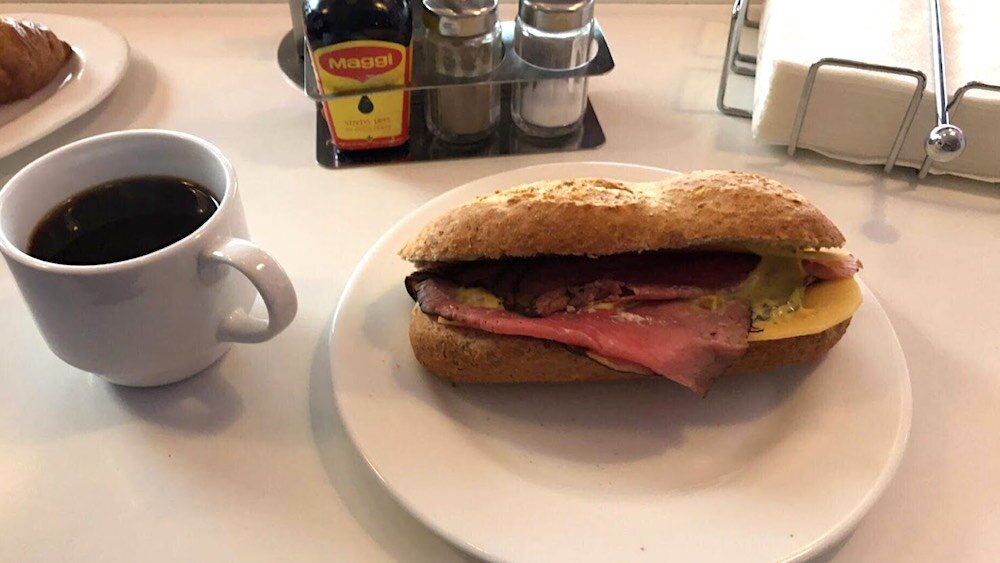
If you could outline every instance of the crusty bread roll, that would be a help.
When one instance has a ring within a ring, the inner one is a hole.
[[[502,335],[441,323],[414,307],[409,323],[409,338],[415,357],[429,371],[450,381],[476,383],[505,383],[606,381],[663,377],[613,370],[561,344],[534,338]],[[804,363],[818,359],[836,344],[844,334],[851,320],[847,320],[821,333],[788,339],[751,342],[746,355],[726,371],[726,375],[759,373],[776,367]]]
[[[688,248],[696,246],[744,247],[749,244],[771,244],[799,248],[841,247],[846,240],[833,223],[802,196],[779,183],[754,174],[734,172],[700,171],[659,182],[637,183],[593,178],[533,183],[488,195],[456,208],[431,222],[400,252],[401,257],[420,266],[434,263],[543,255],[585,255],[596,256],[629,252]]]
[[[700,171],[659,182],[637,183],[593,178],[536,182],[484,196],[448,212],[430,223],[399,252],[401,257],[423,268],[451,262],[551,255],[609,255],[629,252],[702,248],[776,248],[784,250],[840,248],[846,239],[832,222],[802,196],[779,183],[753,174],[717,171]],[[501,335],[440,322],[415,307],[410,317],[409,337],[416,359],[432,373],[456,382],[497,383],[595,381],[661,377],[612,369],[567,346],[543,339]],[[750,373],[816,360],[841,340],[851,318],[817,333],[785,339],[750,342],[747,354],[727,369],[726,374]]]
[[[45,26],[31,22],[4,17],[0,17],[0,105],[29,97],[53,80],[58,71],[69,59],[72,54],[72,49]]]

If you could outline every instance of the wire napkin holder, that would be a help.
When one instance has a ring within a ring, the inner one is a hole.
[[[930,12],[930,23],[932,82],[935,97],[936,125],[927,135],[924,158],[918,172],[918,178],[925,178],[933,163],[943,163],[955,160],[962,154],[966,145],[964,132],[951,121],[966,94],[973,89],[1000,93],[1000,86],[974,81],[968,83],[957,89],[949,103],[947,96],[947,84],[942,33],[940,0],[928,0]],[[825,67],[839,67],[911,78],[915,80],[915,87],[907,108],[890,148],[884,169],[887,174],[893,170],[923,97],[928,78],[923,71],[903,67],[882,65],[847,59],[830,57],[818,60],[810,66],[800,96],[798,106],[787,144],[787,152],[791,157],[795,154],[808,111],[812,91],[820,70]],[[752,111],[726,104],[726,92],[731,73],[755,78],[757,57],[740,52],[740,42],[744,28],[759,28],[759,22],[749,19],[750,0],[735,0],[731,12],[730,26],[716,103],[718,110],[727,115],[744,118],[752,118]]]

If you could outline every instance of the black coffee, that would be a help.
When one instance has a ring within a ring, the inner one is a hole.
[[[184,238],[208,220],[218,207],[218,202],[205,188],[191,181],[171,176],[143,176],[115,180],[89,188],[62,203],[48,213],[35,228],[29,240],[28,254],[45,261],[70,265],[91,265],[117,262],[141,256],[165,247]]]

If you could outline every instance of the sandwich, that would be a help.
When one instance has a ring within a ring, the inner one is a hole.
[[[818,359],[840,341],[863,298],[854,277],[862,264],[843,248],[846,239],[834,224],[802,196],[777,182],[750,173],[701,171],[658,182],[638,183],[592,178],[538,182],[495,192],[455,208],[425,226],[399,253],[416,267],[404,283],[415,304],[409,319],[409,339],[416,358],[428,371],[453,382],[488,383],[571,382],[666,378],[704,397],[716,379],[725,374],[755,373]]]

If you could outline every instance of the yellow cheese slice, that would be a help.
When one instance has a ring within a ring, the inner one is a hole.
[[[749,334],[749,341],[775,340],[820,333],[852,317],[862,303],[861,289],[853,278],[818,282],[806,288],[802,307],[792,312],[777,316],[771,319],[754,323],[754,331]]]

